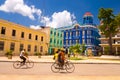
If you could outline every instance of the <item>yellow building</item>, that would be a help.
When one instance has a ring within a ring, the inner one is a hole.
[[[46,54],[48,51],[48,47],[46,43],[46,34],[44,32],[40,32],[40,31],[29,28],[21,25],[17,24],[7,21],[0,19],[0,55],[4,55],[7,51],[12,50],[14,54],[15,55],[19,55],[21,50],[23,49],[27,49],[26,50],[29,55],[33,55],[34,53],[39,52],[43,54]]]

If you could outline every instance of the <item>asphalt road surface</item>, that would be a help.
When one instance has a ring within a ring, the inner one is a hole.
[[[64,75],[75,76],[73,75],[77,76],[75,75],[80,76],[120,76],[120,64],[74,64],[75,66],[75,71],[72,73],[68,73],[65,71],[64,70],[59,73],[54,73],[51,71],[51,67],[52,63],[35,63],[33,68],[26,68],[26,66],[21,67],[23,68],[18,69],[14,69],[13,67],[13,63],[11,62],[0,62],[0,74],[5,75],[10,75],[8,74],[13,75],[49,75],[54,76],[52,75],[60,76],[58,75],[62,76]]]

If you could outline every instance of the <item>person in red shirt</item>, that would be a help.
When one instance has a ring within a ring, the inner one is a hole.
[[[60,50],[58,54],[58,61],[61,65],[61,67],[63,67],[65,59],[65,51],[64,50]]]

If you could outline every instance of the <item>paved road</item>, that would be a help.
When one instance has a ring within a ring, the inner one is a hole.
[[[120,65],[118,64],[74,64],[75,66],[75,71],[72,73],[66,73],[66,71],[62,71],[59,73],[53,73],[51,70],[51,63],[35,63],[34,67],[32,68],[30,68],[26,69],[26,66],[25,66],[20,69],[14,69],[12,65],[14,64],[11,62],[0,62],[0,74],[4,74],[6,75],[11,74],[15,75],[13,74],[18,75],[52,75],[50,76],[55,75],[57,76],[62,75],[60,76],[65,75],[69,75],[70,77],[70,75],[74,76],[72,75],[83,76],[120,76]]]

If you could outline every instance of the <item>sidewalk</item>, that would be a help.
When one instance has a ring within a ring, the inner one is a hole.
[[[92,57],[85,60],[72,60],[70,61],[76,64],[120,64],[120,59],[118,56],[117,58],[115,57],[101,56],[103,57]],[[41,56],[41,58],[38,58],[38,56],[29,56],[30,60],[31,60],[38,63],[50,63],[54,62],[53,57],[54,56]],[[0,62],[12,62],[18,60],[20,60],[19,56],[13,56],[12,59],[8,59],[7,57],[3,56],[0,57]]]

